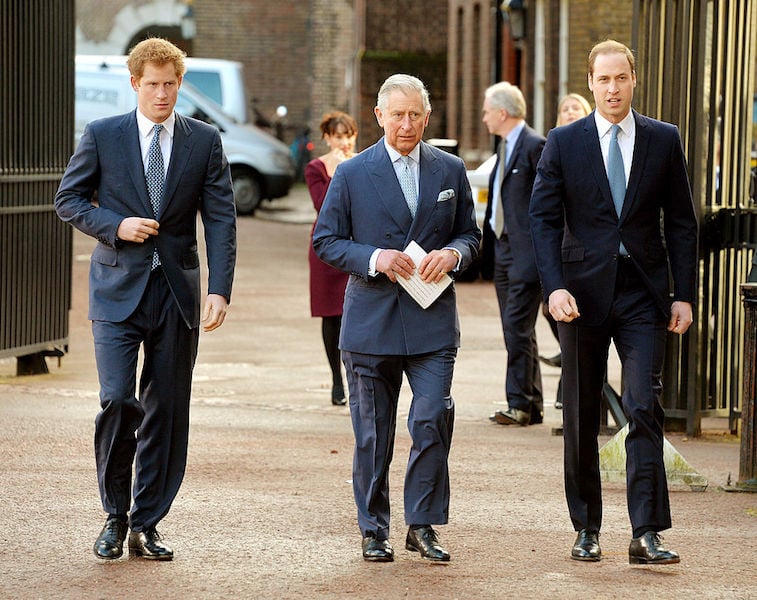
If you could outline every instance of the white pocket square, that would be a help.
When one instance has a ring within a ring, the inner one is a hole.
[[[452,189],[448,189],[439,193],[438,197],[437,198],[437,202],[441,202],[454,198],[455,194],[454,190]]]

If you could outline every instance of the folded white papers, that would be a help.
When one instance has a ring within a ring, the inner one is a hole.
[[[417,269],[427,254],[425,250],[414,241],[411,241],[405,249],[404,253],[410,256],[416,266],[415,272],[408,280],[399,275],[396,276],[398,282],[420,306],[424,309],[428,308],[442,293],[449,285],[453,279],[445,273],[440,282],[427,282],[422,280]]]

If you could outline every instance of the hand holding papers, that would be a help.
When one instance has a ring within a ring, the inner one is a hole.
[[[427,254],[423,248],[418,245],[415,241],[411,241],[404,251],[411,258],[415,264],[416,268],[412,276],[408,279],[398,276],[397,281],[423,309],[428,308],[442,293],[449,285],[453,281],[446,273],[439,282],[427,282],[422,280],[419,274],[419,266],[424,258]]]

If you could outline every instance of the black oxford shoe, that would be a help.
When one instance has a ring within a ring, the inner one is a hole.
[[[599,561],[601,558],[601,551],[598,540],[599,532],[591,532],[583,528],[578,534],[571,552],[571,558],[575,560],[586,561]]]
[[[658,533],[650,531],[638,538],[633,538],[629,547],[629,564],[674,564],[680,562],[680,558],[677,552],[663,548],[661,537]]]
[[[105,559],[116,559],[122,556],[123,552],[123,545],[126,535],[128,527],[127,522],[116,518],[108,518],[102,530],[94,544],[93,551],[98,558]]]
[[[134,555],[153,560],[172,560],[173,556],[173,550],[163,542],[161,536],[153,526],[145,531],[138,532],[132,531],[129,537],[129,552]]]
[[[415,528],[409,528],[406,539],[406,549],[410,551],[419,551],[422,558],[432,561],[450,561],[450,555],[440,544],[436,533],[431,526],[424,526]]]
[[[372,536],[365,536],[362,541],[362,553],[364,560],[374,562],[391,562],[394,558],[394,551],[388,540],[379,540]]]
[[[503,425],[514,425],[527,426],[530,422],[530,415],[529,413],[519,409],[509,409],[505,411],[496,411],[494,415],[496,423]]]

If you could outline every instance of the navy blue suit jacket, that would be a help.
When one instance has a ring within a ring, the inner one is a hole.
[[[503,201],[503,212],[510,243],[509,246],[514,250],[511,265],[508,271],[508,279],[514,281],[538,282],[538,274],[531,239],[529,219],[529,205],[538,162],[546,139],[537,133],[526,124],[516,141],[500,185]],[[494,234],[489,223],[494,208],[493,202],[496,195],[493,188],[495,176],[500,163],[498,159],[490,175],[488,201],[484,221],[484,233],[483,260],[485,264],[493,263],[494,250],[493,246]]]
[[[465,269],[478,254],[481,233],[475,221],[475,210],[464,164],[460,158],[421,142],[419,195],[416,216],[412,218],[382,138],[379,142],[338,166],[330,185],[314,230],[313,245],[316,253],[324,262],[351,274],[345,294],[340,343],[341,350],[366,354],[389,355],[415,355],[460,345],[454,283],[425,311],[398,285],[382,274],[372,277],[368,275],[370,257],[377,248],[403,250],[413,239],[427,252],[445,247],[455,247],[462,256],[460,270]]]
[[[694,303],[696,298],[697,241],[697,223],[680,136],[675,126],[633,112],[636,125],[634,153],[624,204],[620,217],[616,215],[600,147],[594,113],[573,123],[550,131],[539,164],[530,205],[530,217],[535,254],[545,296],[562,287],[575,295],[582,325],[595,325],[604,321],[612,303],[617,270],[619,245],[622,241],[663,315],[668,319],[672,300]]]
[[[88,125],[62,179],[55,201],[55,208],[61,219],[98,240],[91,259],[89,286],[89,319],[117,322],[127,319],[141,299],[150,275],[153,248],[157,246],[163,269],[187,326],[198,327],[200,319],[200,265],[197,245],[196,216],[200,211],[205,235],[209,274],[208,293],[221,295],[230,300],[236,253],[236,217],[228,163],[223,152],[220,134],[216,128],[200,121],[176,114],[173,144],[160,214],[154,217],[146,185],[135,110],[127,114],[94,121]],[[117,240],[117,229],[122,219],[133,216],[155,218],[160,224],[159,235],[141,244]]]

